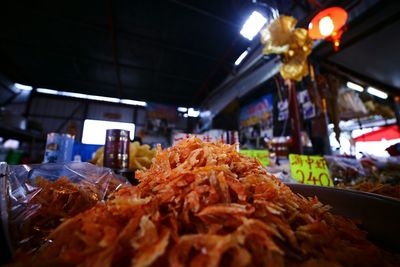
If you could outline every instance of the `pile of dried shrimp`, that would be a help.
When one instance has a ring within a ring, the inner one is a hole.
[[[141,183],[135,187],[125,187],[116,192],[106,201],[64,222],[48,236],[49,242],[44,246],[29,260],[20,261],[17,265],[50,266],[236,266],[394,266],[399,264],[398,258],[380,249],[366,240],[366,233],[358,228],[354,222],[330,213],[329,208],[314,198],[307,199],[294,193],[276,178],[266,173],[257,160],[240,155],[233,146],[221,144],[207,143],[195,138],[182,141],[175,146],[165,150],[159,149],[150,169],[135,173]]]

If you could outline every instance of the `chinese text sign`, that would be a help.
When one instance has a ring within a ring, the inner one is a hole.
[[[308,156],[304,155],[290,154],[289,157],[290,165],[293,178],[297,181],[304,184],[316,185],[323,186],[334,186],[330,176],[329,170],[327,166],[326,161],[323,157],[319,156]]]

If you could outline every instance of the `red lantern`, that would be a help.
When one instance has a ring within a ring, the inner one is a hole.
[[[340,43],[340,39],[344,29],[348,16],[347,12],[343,8],[339,7],[332,7],[323,10],[316,15],[310,22],[308,31],[309,35],[312,39],[325,39],[334,43],[334,50],[338,51]]]

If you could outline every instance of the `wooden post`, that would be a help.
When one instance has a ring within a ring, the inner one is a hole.
[[[289,113],[291,124],[291,137],[292,141],[290,145],[290,152],[293,153],[298,154],[302,154],[303,150],[302,149],[301,137],[300,124],[300,119],[299,110],[296,91],[295,84],[294,82],[289,80],[288,82],[287,80],[289,95]]]

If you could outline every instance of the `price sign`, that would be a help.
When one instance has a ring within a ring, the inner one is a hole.
[[[319,156],[308,156],[304,155],[290,154],[289,157],[292,176],[294,179],[301,183],[306,184],[325,186],[329,186],[333,187],[333,183],[330,177],[329,170],[327,166],[326,161],[323,157]]]
[[[247,156],[251,157],[256,158],[260,161],[262,165],[267,166],[269,166],[270,161],[269,158],[269,151],[267,150],[240,150],[240,153]]]

